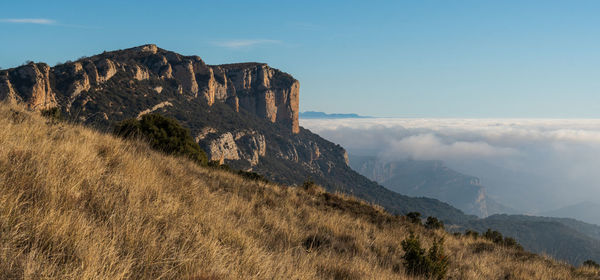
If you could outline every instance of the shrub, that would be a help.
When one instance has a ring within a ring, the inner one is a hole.
[[[514,238],[510,237],[505,237],[503,241],[503,245],[507,247],[511,247],[516,249],[518,250],[522,250],[524,249]]]
[[[50,119],[54,121],[60,121],[64,120],[64,118],[61,111],[58,107],[54,107],[52,108],[46,109],[41,111],[41,115]]]
[[[479,237],[479,233],[477,231],[471,230],[466,230],[465,232],[465,236],[470,237],[475,239]]]
[[[207,157],[205,153],[197,143],[193,139],[190,134],[189,130],[181,126],[176,120],[157,114],[146,114],[140,120],[134,119],[127,119],[117,124],[114,129],[115,134],[126,138],[139,137],[148,141],[152,148],[170,154],[185,156],[197,162],[202,165],[207,165]]]
[[[432,216],[428,217],[426,221],[425,226],[428,229],[443,229],[444,227],[444,226],[443,222],[439,220],[435,217],[430,217]]]
[[[471,248],[473,253],[478,254],[485,252],[493,252],[497,246],[488,242],[480,241],[478,241],[473,244],[470,245]]]
[[[402,247],[405,253],[403,256],[405,268],[409,274],[416,274],[414,275],[424,274],[425,262],[425,249],[422,248],[419,238],[415,236],[411,233],[408,238],[401,242]]]
[[[207,166],[216,169],[228,171],[231,171],[231,169],[229,165],[225,164],[221,164],[219,161],[215,160],[210,160],[212,161],[208,161]]]
[[[310,178],[307,178],[303,183],[301,187],[303,189],[308,193],[314,195],[324,193],[325,191],[322,187],[318,185]]]
[[[265,177],[255,172],[246,171],[242,170],[239,170],[235,173],[243,177],[251,180],[260,181],[267,183],[269,182]]]
[[[483,237],[493,242],[494,243],[502,246],[514,248],[518,250],[523,250],[523,248],[514,238],[510,237],[503,237],[501,233],[497,231],[489,229],[483,234]]]
[[[443,279],[446,275],[449,262],[447,256],[444,255],[443,246],[443,239],[434,240],[433,245],[431,246],[426,255],[426,250],[422,248],[421,243],[418,237],[411,233],[408,238],[402,241],[401,245],[405,253],[403,257],[405,267],[408,274],[418,276],[424,276],[428,278],[439,279]]]
[[[418,212],[410,212],[406,214],[406,216],[409,222],[420,225],[422,221],[421,220],[421,214]]]
[[[586,266],[592,267],[595,268],[600,269],[600,264],[599,264],[596,262],[592,260],[587,260],[585,261],[584,261],[583,265]]]
[[[503,237],[501,233],[497,231],[489,229],[483,234],[483,237],[497,244],[501,244],[503,240]]]
[[[427,276],[436,279],[441,279],[445,278],[449,264],[448,257],[444,255],[443,244],[444,240],[441,238],[434,241],[432,245],[429,250],[427,258],[429,269],[428,267],[429,273]]]

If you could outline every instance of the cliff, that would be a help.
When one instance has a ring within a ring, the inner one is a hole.
[[[43,63],[31,63],[12,69],[0,71],[0,98],[25,102],[29,108],[42,110],[60,105],[65,111],[70,112],[74,104],[81,99],[82,93],[100,89],[116,76],[120,79],[127,78],[132,81],[159,80],[167,81],[182,96],[189,100],[198,99],[210,106],[218,102],[230,104],[237,112],[241,108],[271,122],[281,123],[289,127],[294,134],[299,132],[298,118],[299,102],[299,82],[289,75],[262,63],[246,63],[222,65],[207,65],[198,56],[185,56],[161,49],[154,45],[145,45],[139,47],[106,53],[51,67]],[[164,87],[158,86],[153,88],[156,95],[160,95]],[[92,100],[95,96],[86,96]]]

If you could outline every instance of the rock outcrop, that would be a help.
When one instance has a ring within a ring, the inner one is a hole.
[[[211,160],[218,161],[222,164],[224,163],[224,160],[239,160],[240,158],[237,145],[234,140],[233,136],[230,132],[226,132],[210,142],[207,151]]]
[[[6,71],[0,71],[0,97],[11,101],[20,100],[25,102],[28,108],[36,110],[42,110],[51,108],[57,106],[57,100],[50,83],[51,68],[47,64],[41,63],[28,63],[28,64]]]
[[[83,92],[98,91],[116,75],[140,82],[151,80],[163,80],[176,88],[178,93],[192,99],[202,99],[209,107],[218,102],[229,104],[237,113],[242,109],[274,123],[280,123],[288,126],[292,133],[299,133],[298,115],[299,107],[299,82],[289,75],[262,63],[245,63],[221,65],[207,65],[198,56],[185,56],[161,49],[154,45],[146,45],[129,49],[105,53],[56,66],[52,68],[42,63],[31,63],[17,68],[0,71],[0,99],[23,100],[30,108],[40,110],[60,106],[68,112]],[[157,94],[162,92],[164,86],[153,87]],[[136,85],[129,85],[135,91]]]
[[[227,132],[221,133],[213,127],[205,127],[196,135],[196,141],[200,143],[204,143],[204,148],[207,153],[210,160],[219,162],[222,164],[228,161],[245,161],[244,166],[252,168],[260,163],[260,158],[266,156],[267,146],[265,136],[254,130],[238,130],[231,132]]]

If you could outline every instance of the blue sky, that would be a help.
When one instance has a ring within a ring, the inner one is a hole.
[[[447,1],[138,1],[107,1],[1,1],[0,10],[0,67],[7,68],[22,64],[25,60],[42,61],[51,64],[101,52],[149,43],[184,54],[200,56],[209,64],[249,61],[265,62],[295,76],[301,82],[301,110],[306,110],[394,117],[419,117],[600,118],[600,1]]]

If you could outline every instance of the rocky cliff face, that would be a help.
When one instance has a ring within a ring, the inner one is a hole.
[[[116,76],[125,77],[131,80],[140,81],[155,79],[166,81],[180,94],[189,99],[200,99],[210,107],[217,102],[230,104],[236,111],[243,109],[269,121],[285,124],[294,134],[299,132],[298,118],[299,102],[299,83],[292,76],[261,63],[247,63],[224,65],[206,65],[198,56],[184,56],[161,49],[154,45],[147,45],[125,50],[105,53],[54,67],[41,63],[36,64],[32,63],[17,68],[0,71],[0,98],[23,101],[32,109],[46,109],[60,105],[70,112],[73,105],[84,92],[101,89],[109,81]],[[160,94],[160,89],[155,94]]]
[[[30,109],[42,110],[57,106],[56,96],[50,84],[50,74],[51,68],[47,65],[42,63],[38,64],[30,63],[8,71],[0,71],[0,98],[7,99],[11,101],[24,101]]]
[[[107,127],[113,122],[129,117],[140,117],[144,114],[155,112],[168,113],[178,111],[179,119],[187,122],[196,138],[206,149],[211,159],[223,162],[244,161],[246,170],[257,166],[267,150],[265,136],[255,130],[214,128],[208,133],[205,127],[199,127],[191,116],[182,119],[182,114],[191,114],[190,110],[220,111],[212,108],[220,104],[228,106],[237,113],[249,114],[279,125],[284,130],[296,135],[300,130],[298,121],[299,101],[299,83],[290,75],[261,63],[244,63],[220,65],[207,65],[197,56],[185,56],[159,48],[153,44],[129,49],[104,53],[51,67],[43,63],[31,63],[12,69],[0,71],[0,99],[12,102],[24,102],[30,109],[41,110],[59,106],[67,115],[86,123]],[[291,145],[288,151],[274,151],[298,162],[297,146]],[[309,154],[316,148],[311,145]],[[188,112],[181,112],[181,108]]]

